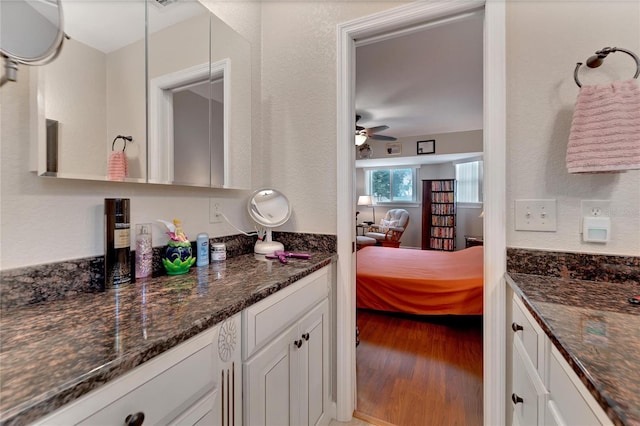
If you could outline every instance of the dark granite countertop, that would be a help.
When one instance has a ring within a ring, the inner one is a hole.
[[[633,305],[628,302],[629,297],[640,294],[640,287],[616,283],[589,281],[509,272],[506,280],[520,297],[556,347],[563,355],[583,383],[616,425],[640,425],[640,305]]]
[[[169,349],[337,259],[334,253],[312,252],[312,260],[291,259],[287,265],[274,261],[257,260],[253,254],[237,256],[222,263],[192,268],[188,274],[144,279],[120,288],[92,294],[80,294],[67,299],[41,303],[3,311],[0,320],[0,424],[26,424],[46,414]]]

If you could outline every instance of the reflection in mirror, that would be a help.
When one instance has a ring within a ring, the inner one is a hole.
[[[284,194],[277,190],[266,188],[255,191],[249,199],[248,204],[248,211],[252,219],[266,229],[266,239],[257,241],[253,251],[257,254],[271,254],[277,250],[284,250],[284,246],[280,243],[276,242],[272,240],[272,228],[280,226],[287,222],[291,215],[291,207],[287,198]]]
[[[125,181],[248,189],[251,185],[251,73],[250,44],[195,0],[184,0],[179,2],[94,0],[90,1],[63,0],[70,36],[58,60],[37,74],[39,107],[38,115],[39,175],[69,178],[105,180],[112,156],[111,143],[116,135],[132,136],[125,150],[128,172]],[[47,169],[46,119],[57,122],[57,149],[49,142],[49,151],[56,154],[57,172]],[[148,13],[148,51],[145,51],[145,7]],[[148,113],[145,90],[149,89]]]
[[[210,167],[208,163],[210,148],[209,132],[210,68],[209,52],[210,14],[199,2],[178,2],[161,4],[153,0],[149,0],[149,10],[160,11],[149,19],[148,53],[149,103],[149,182],[201,186],[209,186]],[[184,18],[169,25],[163,25],[163,21],[169,16],[179,16]]]
[[[16,81],[18,64],[42,65],[54,59],[62,45],[64,32],[63,25],[63,12],[58,0],[14,0],[12,1],[0,1],[0,55],[5,58],[6,74],[0,78],[0,86],[9,81]]]
[[[127,174],[118,180],[146,182],[145,48],[145,6],[144,2],[78,1],[62,0],[65,16],[65,31],[69,36],[57,60],[37,70],[39,108],[39,175],[68,178],[107,180],[107,165],[126,166]],[[120,144],[112,150],[112,141],[119,135],[132,136],[123,155],[119,154],[123,148]],[[57,121],[57,138],[52,137],[44,128],[45,119]],[[57,162],[57,171],[51,171],[46,165]],[[58,139],[56,148],[45,142]]]

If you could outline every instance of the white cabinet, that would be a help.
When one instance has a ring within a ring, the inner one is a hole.
[[[205,331],[80,398],[39,420],[35,424],[47,425],[56,424],[72,425],[143,424],[136,422],[143,420],[144,424],[195,425],[199,424],[214,425],[241,425],[241,386],[240,313],[222,323]],[[232,328],[236,330],[234,341],[222,332]]]
[[[243,367],[245,395],[244,418],[246,425],[312,425],[328,423],[327,409],[329,402],[329,309],[328,301],[329,283],[328,268],[324,268],[243,311],[243,335],[246,339],[246,357]]]
[[[534,425],[579,426],[611,425],[612,423],[603,410],[581,382],[524,305],[520,298],[513,294],[510,305],[508,323],[509,342],[511,355],[511,363],[507,371],[511,379],[508,383],[508,393],[511,410],[507,413],[512,425],[527,426]]]
[[[217,347],[214,343],[217,336],[217,326],[194,337],[134,369],[122,376],[102,386],[42,419],[36,423],[45,425],[54,424],[127,424],[127,416],[144,416],[144,424],[170,424],[180,419],[189,419],[195,423],[213,409],[217,385],[215,373],[216,369]]]
[[[218,361],[216,375],[219,384],[213,411],[213,419],[209,421],[202,420],[203,425],[239,426],[243,425],[242,418],[242,365],[241,314],[239,313],[223,322],[218,326],[218,332],[216,342]]]

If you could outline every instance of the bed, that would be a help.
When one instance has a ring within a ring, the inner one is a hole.
[[[477,246],[452,252],[406,249],[372,246],[362,248],[357,252],[356,287],[356,304],[358,308],[423,315],[477,315],[483,313],[483,247]]]

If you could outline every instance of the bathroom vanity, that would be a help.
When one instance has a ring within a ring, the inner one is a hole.
[[[331,324],[329,314],[334,252],[313,252],[311,260],[291,259],[287,263],[259,260],[252,254],[238,256],[221,263],[192,269],[188,274],[144,279],[118,289],[92,294],[80,294],[64,299],[17,308],[2,313],[2,353],[3,381],[0,397],[0,423],[5,424],[141,424],[144,415],[144,424],[253,424],[258,407],[265,402],[277,404],[277,415],[290,415],[293,423],[325,421],[329,398],[329,348]],[[270,389],[253,392],[255,381],[263,378]],[[281,360],[278,368],[267,371],[263,367],[275,360]],[[243,381],[246,390],[243,404]]]
[[[640,309],[626,302],[629,295],[638,290],[636,285],[590,281],[510,272],[506,278],[509,285],[507,293],[507,397],[511,399],[507,415],[513,425],[623,425],[640,424],[640,374],[636,368],[640,363],[638,344],[640,337]]]

